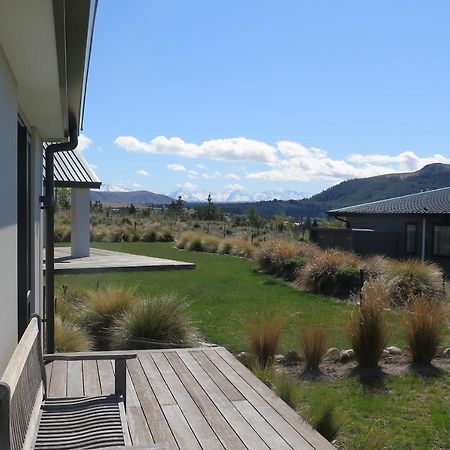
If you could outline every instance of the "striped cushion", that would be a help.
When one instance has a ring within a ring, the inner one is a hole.
[[[114,395],[109,396],[58,398],[49,398],[44,402],[35,446],[35,450],[54,449],[64,450],[75,449],[93,449],[125,445],[119,405],[122,399]]]

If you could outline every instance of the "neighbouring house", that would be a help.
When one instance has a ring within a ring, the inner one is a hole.
[[[54,183],[46,183],[46,191],[43,190],[43,143],[49,143],[50,151],[59,152],[73,147],[76,143],[81,126],[91,41],[97,0],[0,0],[0,287],[0,372],[1,374],[29,320],[31,313],[44,314],[42,245],[44,230],[42,218],[46,210],[52,208],[53,192],[49,190]]]
[[[403,258],[410,257],[433,261],[440,265],[448,276],[450,272],[450,187],[447,187],[388,199],[331,210],[327,214],[346,223],[346,229],[313,229],[311,236],[313,241],[326,248],[340,248],[354,251],[359,254],[382,254],[396,258]]]

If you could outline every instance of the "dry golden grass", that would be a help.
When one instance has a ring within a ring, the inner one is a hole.
[[[359,267],[361,262],[358,256],[352,253],[335,250],[326,250],[318,253],[315,257],[308,261],[296,280],[296,284],[305,289],[317,293],[325,295],[332,295],[334,287],[334,277],[337,270],[346,267]]]
[[[386,259],[385,262],[382,277],[385,279],[390,292],[392,303],[398,306],[408,306],[409,300],[417,296],[425,296],[432,299],[441,297],[443,293],[443,277],[441,269],[435,264],[430,262],[424,262],[416,259],[398,260]]]
[[[442,344],[448,312],[448,305],[441,301],[433,301],[423,296],[418,296],[410,299],[410,311],[404,323],[405,333],[405,337],[412,354],[412,362],[416,364],[425,365],[429,365],[436,354],[437,347]]]
[[[229,241],[231,242],[232,248],[230,254],[234,256],[242,257],[246,257],[248,258],[252,257],[254,251],[254,247],[251,243],[251,242],[244,239],[230,239]]]
[[[314,326],[303,329],[300,333],[300,351],[305,360],[307,369],[312,370],[318,370],[324,355],[327,350],[328,338],[326,330],[320,326]]]
[[[380,280],[370,280],[365,283],[361,292],[361,301],[359,305],[356,305],[351,317],[347,332],[352,347],[355,353],[355,357],[361,367],[376,367],[388,342],[389,335],[387,327],[385,308],[389,299],[389,294],[384,283]]]
[[[282,273],[283,265],[284,262],[293,257],[299,255],[300,249],[299,243],[294,241],[290,241],[278,238],[279,239],[273,239],[260,243],[259,246],[255,248],[254,257],[258,264],[258,268],[263,271],[270,274],[279,275]]]
[[[54,330],[55,348],[57,352],[73,352],[90,351],[92,348],[92,341],[86,331],[78,325],[64,320],[59,315],[55,315],[55,326]]]
[[[255,358],[258,364],[263,367],[268,367],[272,365],[275,354],[279,345],[281,333],[284,325],[284,321],[280,312],[269,310],[265,310],[243,320],[246,335],[253,352]]]

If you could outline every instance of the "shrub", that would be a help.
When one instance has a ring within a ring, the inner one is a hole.
[[[204,250],[203,241],[201,235],[196,235],[198,236],[195,236],[186,244],[185,249],[192,251],[199,252],[203,252]]]
[[[160,232],[158,236],[158,241],[163,242],[172,242],[174,241],[174,237],[172,232],[169,230],[165,229]]]
[[[328,339],[327,334],[324,328],[319,326],[315,326],[313,327],[305,328],[300,335],[300,349],[306,363],[306,368],[310,370],[318,370],[324,355],[327,350],[327,343]]]
[[[292,377],[288,376],[282,376],[277,379],[275,386],[275,390],[278,396],[286,403],[292,408],[296,410],[300,404],[301,396],[301,389],[300,385],[297,380]]]
[[[91,241],[99,242],[106,241],[107,239],[107,232],[102,228],[92,228],[90,233],[91,239]]]
[[[147,242],[153,242],[157,241],[157,233],[155,230],[151,229],[144,233],[142,237],[142,241]]]
[[[210,253],[216,253],[218,250],[219,245],[220,241],[217,237],[209,235],[205,235],[202,240],[202,243],[203,251]]]
[[[267,386],[271,389],[275,386],[275,380],[276,376],[274,368],[271,366],[263,366],[256,361],[253,361],[250,367],[255,376]]]
[[[87,332],[79,326],[73,323],[63,320],[59,315],[55,315],[54,329],[55,349],[58,352],[71,352],[90,351],[92,348],[92,343]]]
[[[128,242],[139,242],[141,240],[141,236],[137,233],[136,232],[132,232],[128,237]]]
[[[411,300],[410,305],[410,311],[404,324],[405,330],[405,338],[411,350],[413,363],[423,365],[429,365],[436,354],[437,348],[442,343],[445,327],[446,316],[448,312],[446,305],[442,302],[431,301],[422,295]]]
[[[54,241],[55,243],[59,243],[63,242],[63,237],[65,236],[66,232],[66,228],[61,226],[56,225],[54,228]]]
[[[186,302],[177,300],[176,298],[170,295],[142,299],[132,304],[129,309],[115,320],[113,344],[115,348],[122,349],[142,349],[167,347],[184,345],[190,341],[192,333],[191,323]]]
[[[337,270],[344,267],[351,267],[356,268],[359,264],[359,258],[355,255],[351,253],[335,250],[326,250],[313,257],[299,274],[298,283],[304,288],[323,295],[332,295],[335,287],[335,275]]]
[[[296,279],[298,272],[306,265],[306,260],[304,256],[294,256],[289,258],[282,263],[281,275],[284,279],[288,281],[292,281]]]
[[[384,277],[388,285],[392,301],[396,306],[407,306],[410,299],[420,296],[425,296],[431,298],[439,298],[442,294],[442,272],[435,263],[421,261],[416,259],[402,260],[404,261],[394,260],[386,260],[385,266]]]
[[[333,293],[338,296],[347,297],[352,293],[360,289],[361,281],[360,269],[353,267],[341,267],[336,270],[334,277],[334,289]]]
[[[264,367],[271,366],[277,349],[279,344],[282,329],[284,325],[284,321],[279,312],[266,310],[247,318],[244,322],[246,335],[255,357],[258,364]]]
[[[111,230],[108,235],[107,237],[109,242],[120,242],[125,239],[124,238],[122,231],[117,229],[115,230]]]
[[[321,411],[317,415],[313,422],[314,428],[324,437],[331,443],[337,437],[339,430],[339,425],[335,405],[330,403],[326,403],[323,407]]]
[[[289,259],[297,255],[299,251],[299,247],[298,243],[282,239],[273,239],[260,243],[258,247],[255,248],[254,256],[258,264],[259,270],[275,275],[281,275],[283,271],[283,264]]]
[[[386,287],[382,281],[376,280],[372,280],[365,283],[361,292],[361,300],[360,304],[356,306],[351,316],[347,334],[355,354],[355,357],[361,367],[376,367],[381,357],[388,340],[388,333],[385,314],[385,309],[389,296]]]
[[[86,290],[83,296],[81,309],[83,322],[88,330],[95,340],[96,348],[101,349],[108,348],[110,333],[110,329],[115,319],[126,311],[136,299],[135,289],[113,286],[110,286],[97,290],[92,289]]]

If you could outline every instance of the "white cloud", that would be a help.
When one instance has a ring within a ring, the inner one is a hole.
[[[229,173],[224,177],[227,179],[240,180],[241,178],[241,177],[234,173]]]
[[[201,164],[196,164],[196,166],[197,168],[206,170],[207,168],[205,165]]]
[[[149,142],[143,142],[132,136],[119,136],[114,141],[115,144],[129,152],[156,153],[173,154],[190,158],[198,158],[200,157],[214,160],[229,161],[238,161],[242,160],[266,163],[276,161],[276,149],[266,143],[242,137],[210,140],[200,144],[188,143],[178,137],[168,138],[164,136],[159,136],[153,139]]]
[[[133,183],[132,186],[134,188],[141,188],[142,186],[141,185],[137,183]]]
[[[226,190],[227,189],[236,190],[243,190],[247,189],[243,186],[239,184],[227,184],[229,185],[225,185]]]
[[[197,188],[197,185],[194,184],[190,182],[188,182],[184,183],[176,184],[176,188],[177,186],[178,188],[188,190],[188,191],[193,190]]]
[[[149,174],[146,170],[141,169],[136,172],[137,175],[146,177],[150,175]]]
[[[83,134],[80,134],[78,138],[78,143],[77,148],[80,152],[84,152],[86,150],[91,146],[93,142],[90,138]]]
[[[168,164],[167,167],[169,170],[177,172],[186,172],[187,170],[185,166],[178,164]]]

